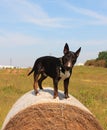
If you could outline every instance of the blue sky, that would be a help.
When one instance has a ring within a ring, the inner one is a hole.
[[[60,58],[63,54],[63,48],[66,42],[69,44],[70,50],[75,51],[80,47],[82,48],[80,55],[78,59],[78,63],[80,62],[84,63],[86,60],[91,59],[97,58],[99,52],[107,50],[107,0],[1,0],[0,3],[0,65],[9,65],[11,60],[11,64],[15,66],[24,67],[33,66],[34,61],[39,57],[46,55],[52,55]]]

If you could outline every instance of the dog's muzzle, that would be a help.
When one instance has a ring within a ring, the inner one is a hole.
[[[73,66],[71,62],[67,62],[65,65],[65,68],[68,70],[72,68]]]

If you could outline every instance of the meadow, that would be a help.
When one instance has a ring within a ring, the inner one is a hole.
[[[98,120],[104,129],[105,130],[107,130],[107,68],[93,67],[79,66],[75,66],[77,67],[74,67],[72,76],[70,79],[69,89],[69,93],[76,97],[79,101],[83,103],[95,116]],[[0,72],[0,129],[1,127],[3,122],[9,110],[10,110],[12,106],[19,97],[29,91],[33,89],[32,84],[33,86],[33,75],[32,75],[28,77],[27,74],[30,70],[30,68],[28,69],[1,69]],[[46,87],[48,87],[53,86],[52,81],[50,78],[48,78],[43,82],[43,86]],[[63,90],[63,83],[61,80],[59,83],[59,89],[62,90]]]

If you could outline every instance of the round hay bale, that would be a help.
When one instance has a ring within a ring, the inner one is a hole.
[[[33,90],[29,92],[24,95],[15,103],[10,111],[7,116],[3,124],[2,130],[61,130],[102,130],[101,126],[89,110],[82,104],[76,99],[73,96],[69,95],[71,97],[67,99],[64,99],[64,95],[62,91],[59,91],[59,98],[55,99],[53,99],[53,90],[50,88],[45,88],[44,90],[39,92],[39,95],[35,96],[34,92]]]

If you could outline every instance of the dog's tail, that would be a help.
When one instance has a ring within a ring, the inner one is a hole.
[[[32,68],[32,70],[26,75],[29,76],[34,70],[34,68]]]
[[[27,75],[28,76],[33,72],[35,71],[37,65],[37,61],[36,61],[33,66],[32,69]]]

